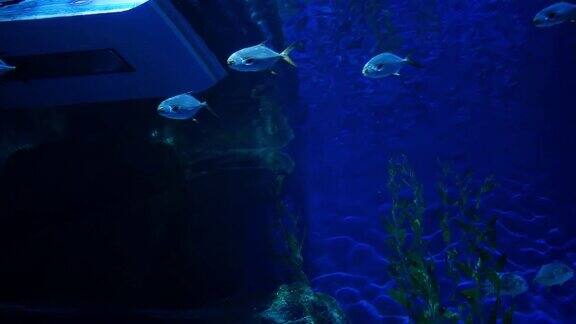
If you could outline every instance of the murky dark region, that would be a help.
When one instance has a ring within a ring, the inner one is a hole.
[[[576,3],[531,0],[91,0],[0,0],[0,323],[314,323],[319,324],[432,323],[573,323],[576,300],[576,132]]]

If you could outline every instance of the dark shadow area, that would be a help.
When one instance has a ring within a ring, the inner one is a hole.
[[[0,169],[0,248],[2,257],[0,298],[3,302],[50,305],[62,307],[102,306],[145,308],[203,307],[243,293],[248,278],[258,273],[247,273],[254,258],[259,258],[259,287],[275,287],[263,260],[271,256],[265,245],[252,245],[251,241],[268,240],[270,211],[274,203],[270,172],[258,168],[235,171],[215,169],[216,161],[203,163],[202,169],[186,169],[173,148],[163,144],[117,139],[118,134],[111,131],[82,138],[71,138],[16,151]],[[187,181],[187,172],[196,175]]]

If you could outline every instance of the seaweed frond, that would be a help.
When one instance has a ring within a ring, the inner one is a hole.
[[[388,171],[388,187],[392,200],[392,208],[384,221],[390,252],[389,273],[397,286],[389,291],[389,296],[404,307],[412,320],[417,323],[474,322],[478,321],[482,322],[495,323],[500,319],[504,322],[512,317],[513,310],[502,311],[501,278],[498,273],[505,267],[506,257],[497,251],[496,232],[497,218],[483,216],[482,203],[486,197],[497,186],[494,177],[489,177],[480,184],[476,184],[472,171],[459,175],[447,164],[442,164],[442,177],[437,187],[441,205],[435,213],[437,228],[425,228],[425,213],[427,206],[423,198],[423,186],[418,181],[414,171],[409,165],[405,155],[389,160]],[[426,233],[441,233],[443,246],[440,252],[431,250],[425,242]],[[486,310],[487,300],[495,300],[490,310]],[[452,284],[445,284],[447,278]],[[438,283],[443,279],[443,285]]]

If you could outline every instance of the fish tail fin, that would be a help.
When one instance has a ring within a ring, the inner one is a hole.
[[[203,105],[211,114],[218,118],[220,118],[220,116],[212,109],[208,103],[204,102]]]
[[[418,61],[413,58],[412,55],[408,55],[406,58],[406,62],[410,65],[417,68],[423,68],[424,66]]]
[[[289,56],[292,51],[296,48],[297,44],[298,43],[294,43],[292,44],[282,52],[280,54],[281,56],[286,62],[295,67],[297,67],[297,66],[290,56]]]
[[[4,65],[5,68],[11,71],[11,70],[15,70],[16,68],[17,67],[8,64],[4,61],[1,58],[0,60],[0,64]],[[3,55],[3,52],[1,52],[0,55]]]

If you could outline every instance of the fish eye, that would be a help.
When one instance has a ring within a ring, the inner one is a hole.
[[[248,65],[252,65],[254,63],[254,59],[252,58],[247,58],[243,60],[244,64]]]

